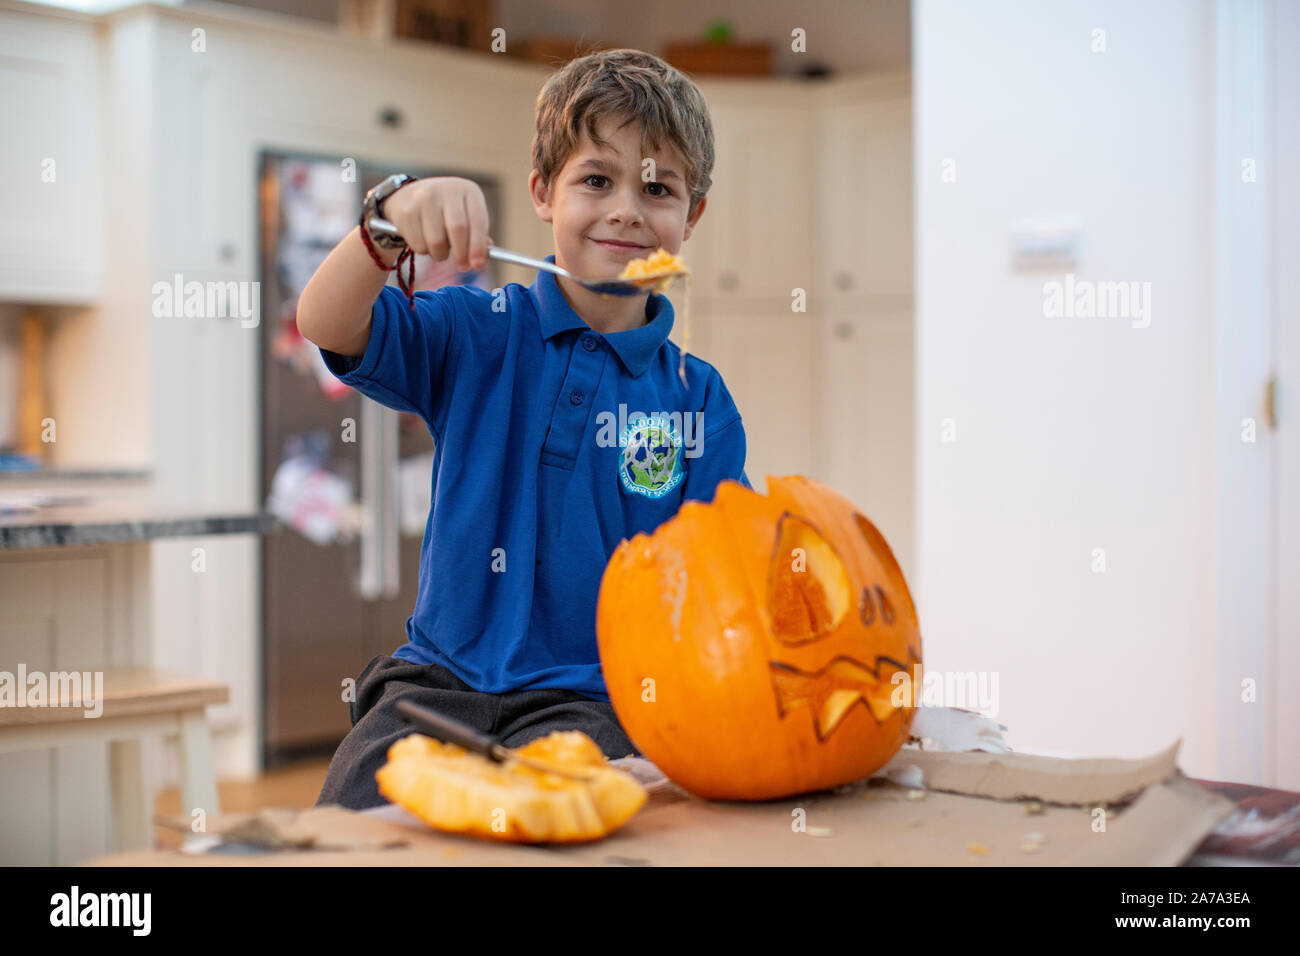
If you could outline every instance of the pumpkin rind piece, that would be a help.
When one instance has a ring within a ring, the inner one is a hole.
[[[380,793],[438,830],[471,834],[493,840],[512,842],[581,842],[599,839],[621,826],[643,806],[648,795],[635,777],[609,765],[596,743],[579,731],[558,731],[518,748],[521,754],[565,768],[596,767],[593,780],[584,781],[534,770],[518,763],[499,766],[458,746],[413,733],[390,746],[387,763],[375,774]]]

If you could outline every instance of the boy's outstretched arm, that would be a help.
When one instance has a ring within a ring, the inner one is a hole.
[[[331,251],[300,294],[297,309],[297,323],[300,334],[315,345],[345,356],[360,357],[365,353],[370,333],[372,308],[389,275],[375,264],[364,244],[357,226]],[[392,266],[402,251],[375,248],[386,266]]]
[[[434,177],[406,184],[383,200],[382,211],[415,254],[426,254],[439,261],[451,257],[462,272],[483,266],[489,241],[487,201],[477,183],[458,177]],[[301,335],[317,346],[345,356],[362,357],[369,341],[372,308],[389,276],[374,263],[357,227],[353,228],[320,265],[299,297],[296,321]],[[394,265],[401,251],[375,248],[386,266]]]

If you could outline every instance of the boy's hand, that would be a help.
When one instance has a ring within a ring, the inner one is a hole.
[[[492,242],[488,232],[488,210],[483,190],[473,181],[458,177],[432,177],[407,184],[382,201],[382,217],[392,223],[414,253],[430,255],[437,262],[451,257],[459,272],[482,268],[486,260],[487,245]]]

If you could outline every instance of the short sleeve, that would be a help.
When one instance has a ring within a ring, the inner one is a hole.
[[[687,479],[683,497],[708,502],[713,500],[718,484],[725,480],[734,480],[752,489],[744,468],[747,450],[745,433],[742,418],[720,376],[716,376],[703,412],[703,442],[698,455],[686,461]]]
[[[402,411],[419,414],[433,428],[450,394],[450,371],[455,367],[454,358],[456,304],[450,287],[414,293],[414,311],[406,297],[397,287],[385,286],[372,307],[370,336],[364,354],[359,357],[344,356],[324,348],[320,352],[327,368],[343,382],[383,405]]]

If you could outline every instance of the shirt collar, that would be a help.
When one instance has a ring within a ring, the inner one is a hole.
[[[662,294],[650,293],[646,308],[646,314],[649,320],[645,325],[625,331],[601,335],[632,376],[640,376],[649,366],[658,350],[668,338],[674,322],[674,312],[671,302]],[[545,341],[569,329],[590,329],[589,325],[574,311],[559,286],[555,274],[540,269],[531,290],[537,308],[542,335]],[[555,254],[545,256],[545,262],[555,263]]]

